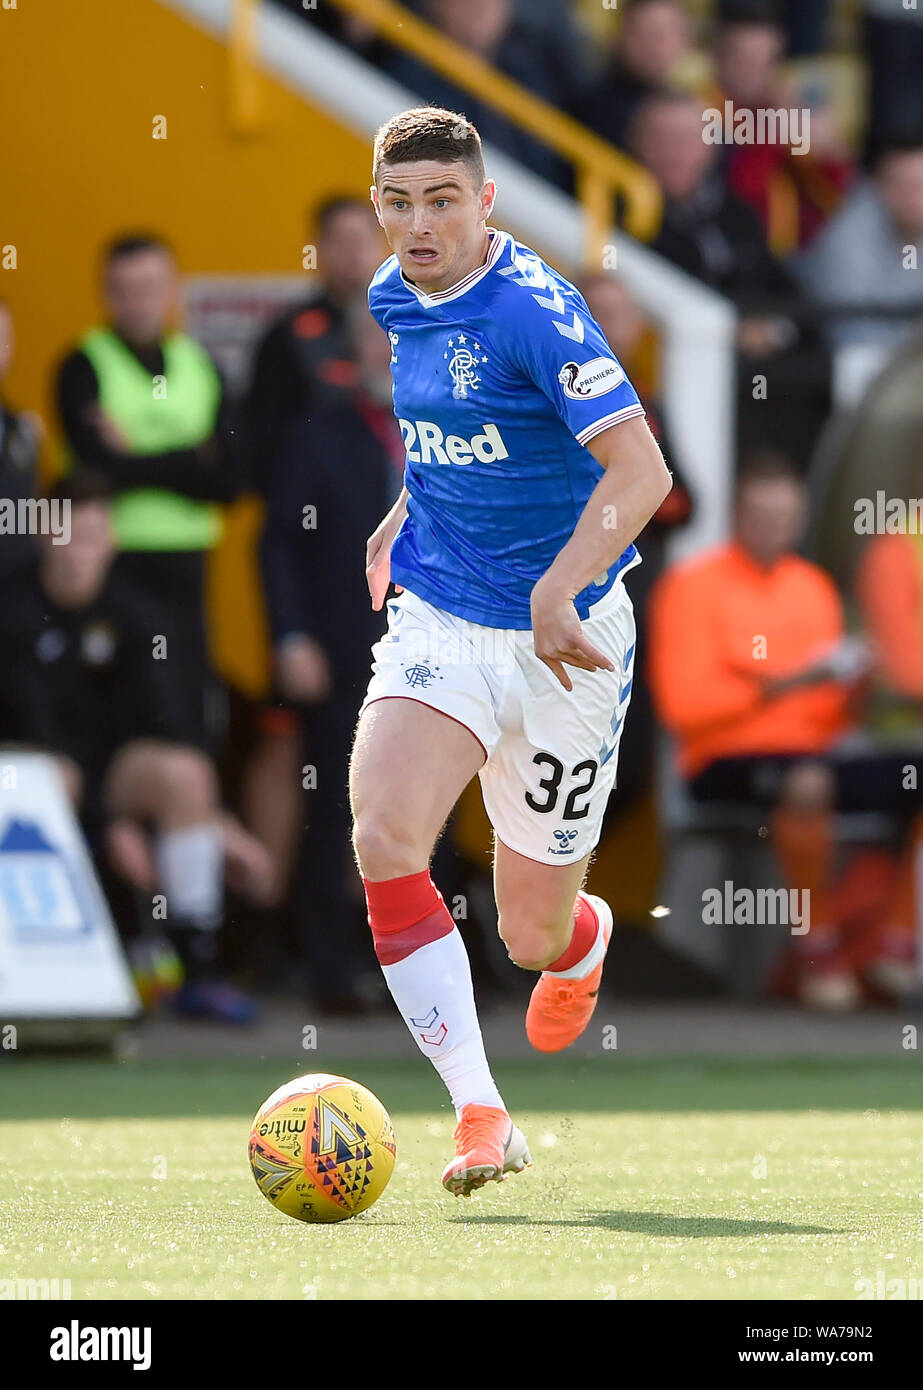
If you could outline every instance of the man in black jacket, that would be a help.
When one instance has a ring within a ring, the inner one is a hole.
[[[316,210],[313,218],[318,277],[308,296],[272,323],[257,347],[244,408],[244,417],[252,485],[265,496],[271,491],[279,449],[294,423],[348,397],[355,384],[355,368],[344,341],[342,324],[346,307],[354,296],[365,292],[373,275],[388,253],[369,202],[346,194],[326,199]]]
[[[304,920],[304,944],[316,997],[326,1008],[345,1010],[362,1007],[362,974],[375,972],[359,896],[348,890],[355,877],[351,854],[347,772],[352,733],[369,674],[369,648],[384,632],[384,614],[371,611],[365,578],[366,542],[400,492],[404,455],[403,440],[391,410],[390,343],[369,314],[364,301],[356,301],[347,313],[345,342],[357,365],[354,391],[292,427],[276,464],[261,549],[262,568],[274,650],[278,702],[300,712],[305,738],[303,784],[308,799],[298,901]]]
[[[738,411],[739,447],[769,443],[804,463],[829,410],[829,362],[810,310],[788,271],[769,249],[757,214],[727,189],[719,167],[719,146],[707,140],[702,104],[693,97],[666,91],[646,97],[639,107],[631,125],[630,152],[656,176],[665,198],[661,230],[651,248],[733,302],[738,312]],[[755,383],[764,376],[765,388],[755,394]],[[767,400],[776,408],[766,410]]]

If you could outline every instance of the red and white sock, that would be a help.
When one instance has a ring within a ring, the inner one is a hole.
[[[588,896],[580,890],[577,895],[574,907],[574,930],[570,944],[562,954],[544,970],[543,974],[552,974],[561,979],[582,979],[589,975],[604,959],[606,952],[606,944],[603,924]]]
[[[363,879],[375,950],[394,1001],[422,1053],[430,1059],[449,1091],[457,1116],[465,1104],[473,1103],[506,1109],[491,1075],[485,1053],[476,1010],[469,961],[459,931],[427,869],[419,873],[379,882]]]

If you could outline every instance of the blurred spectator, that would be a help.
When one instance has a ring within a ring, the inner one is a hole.
[[[171,657],[191,728],[213,732],[214,716],[204,602],[204,560],[223,530],[219,503],[232,501],[241,488],[241,469],[235,434],[219,374],[207,352],[189,336],[173,328],[178,302],[177,267],[169,247],[157,237],[120,237],[104,252],[102,289],[109,322],[88,332],[59,368],[56,400],[73,467],[90,467],[102,474],[114,496],[112,515],[119,555],[117,570],[164,608]]]
[[[355,371],[342,342],[342,321],[347,303],[358,293],[364,293],[377,268],[387,258],[387,247],[369,201],[348,194],[326,198],[314,213],[312,234],[316,240],[318,275],[306,298],[273,322],[258,345],[245,406],[245,422],[253,483],[264,495],[271,489],[276,458],[282,441],[296,420],[348,397],[355,384]]]
[[[2,393],[2,387],[11,366],[14,352],[14,335],[12,314],[8,305],[0,299],[0,498],[15,505],[35,495],[39,452],[43,431],[39,419],[27,413],[16,412],[6,405]],[[5,581],[24,568],[28,568],[34,561],[34,545],[31,537],[17,528],[14,532],[3,531],[0,535],[0,581]]]
[[[334,39],[356,50],[363,59],[375,65],[379,65],[386,51],[386,45],[377,36],[374,26],[360,16],[341,11],[332,5],[308,5],[302,0],[278,0],[284,7],[294,12],[313,27]]]
[[[580,101],[575,113],[582,121],[618,148],[625,149],[631,124],[641,100],[667,85],[691,48],[691,28],[689,18],[680,0],[628,0],[608,62],[599,77]]]
[[[771,754],[804,755],[822,752],[849,726],[846,698],[821,657],[844,637],[842,606],[831,579],[822,570],[793,553],[805,520],[804,488],[784,460],[770,456],[751,461],[739,477],[733,540],[673,568],[663,577],[652,599],[651,677],[661,715],[678,742],[679,762],[695,793],[710,785],[709,771],[727,760],[748,760]],[[796,685],[791,678],[812,671],[814,680]],[[742,768],[735,790],[749,790]]]
[[[785,31],[788,56],[817,55],[825,46],[831,6],[830,0],[719,0],[718,13],[720,20],[730,22],[775,23]]]
[[[849,311],[830,320],[830,334],[837,345],[865,343],[889,350],[906,334],[911,317],[923,313],[923,188],[923,135],[908,145],[891,145],[878,152],[871,178],[861,181],[794,269],[807,293],[825,307]]]
[[[834,810],[913,814],[901,792],[898,757],[885,754],[856,757],[834,748],[856,722],[855,696],[867,668],[863,651],[845,638],[842,605],[831,579],[821,569],[793,553],[805,519],[805,488],[784,458],[767,455],[753,457],[740,472],[732,542],[667,571],[651,599],[650,677],[659,714],[677,741],[679,762],[693,798],[705,802],[748,803],[768,810],[771,836],[787,885],[810,892],[810,932],[797,938],[794,987],[802,1000],[824,1007],[845,1007],[859,1000],[859,972],[897,991],[908,986],[914,938],[895,922],[848,947],[843,939],[834,873]]]
[[[666,543],[672,533],[690,520],[693,507],[691,495],[676,461],[664,425],[660,404],[654,396],[650,325],[622,282],[614,276],[601,272],[585,277],[580,285],[590,311],[604,332],[610,346],[636,388],[646,412],[647,421],[673,474],[673,489],[637,539],[644,562],[625,578],[635,611],[639,652],[646,649],[647,606],[652,587],[664,567]],[[611,799],[607,811],[607,823],[627,812],[650,785],[654,763],[655,725],[650,692],[643,663],[636,663],[632,695],[632,735],[623,745],[619,770],[618,796]]]
[[[367,1002],[364,977],[378,982],[350,847],[350,815],[345,771],[359,707],[367,685],[371,647],[384,631],[386,614],[372,611],[365,579],[366,542],[400,493],[405,454],[401,433],[393,414],[389,340],[371,317],[364,299],[353,302],[343,325],[345,344],[357,366],[353,391],[294,425],[277,459],[261,550],[264,581],[274,648],[278,704],[296,715],[305,735],[301,762],[315,770],[316,783],[309,789],[307,823],[295,893],[312,989],[318,1003],[329,1011],[359,1011]],[[267,710],[270,737],[276,725],[273,708]],[[303,802],[298,803],[299,820],[304,820]]]
[[[794,110],[801,124],[796,141],[724,145],[726,182],[731,191],[756,211],[773,254],[784,256],[808,244],[839,203],[853,176],[853,165],[828,105],[818,100],[806,108],[803,94],[783,78],[779,66],[785,50],[785,34],[781,21],[773,18],[773,9],[750,9],[720,24],[715,43],[716,86],[708,95],[709,104],[724,113],[728,100],[735,111]]]
[[[792,294],[792,284],[783,267],[770,253],[755,213],[725,188],[717,164],[719,147],[704,141],[701,102],[681,93],[660,92],[643,100],[631,128],[630,151],[656,176],[665,199],[662,229],[652,247],[697,278],[733,300],[744,315],[752,315]],[[780,330],[760,318],[760,335],[769,347],[780,344]]]
[[[662,228],[652,248],[733,302],[739,313],[738,344],[741,360],[738,382],[738,424],[741,447],[767,440],[799,459],[806,458],[829,408],[829,362],[792,278],[770,251],[754,211],[727,190],[718,167],[718,147],[703,140],[702,103],[688,96],[665,92],[644,99],[632,124],[630,151],[655,174],[665,196]],[[754,396],[753,380],[765,376],[765,393]],[[785,409],[766,410],[767,401]]]
[[[576,53],[571,16],[564,10],[553,32],[520,22],[512,0],[420,0],[421,16],[447,36],[540,98],[563,110],[575,110],[588,79],[582,65],[561,59],[564,49]],[[407,53],[395,52],[384,65],[389,75],[425,102],[462,112],[477,126],[484,143],[493,145],[549,181],[569,189],[572,179],[569,165],[553,151],[488,105]]]
[[[314,211],[308,231],[316,245],[318,272],[305,297],[271,325],[258,345],[244,410],[251,476],[254,486],[267,498],[277,487],[277,470],[293,430],[349,403],[356,386],[356,368],[344,325],[347,306],[357,295],[365,296],[370,279],[389,252],[368,198],[339,194],[326,198]],[[302,819],[299,752],[301,741],[299,717],[293,707],[269,702],[258,712],[257,744],[247,764],[244,782],[245,817],[249,827],[269,849],[274,863],[274,900],[284,899]]]
[[[116,867],[144,894],[163,893],[166,905],[165,931],[183,963],[186,979],[175,1003],[182,1013],[244,1023],[255,1017],[251,1003],[217,977],[225,868],[246,890],[259,897],[268,867],[260,847],[220,810],[215,770],[202,750],[183,701],[175,656],[158,659],[155,645],[164,628],[163,615],[131,582],[115,574],[112,518],[105,484],[89,470],[58,483],[51,496],[70,509],[70,537],[63,545],[45,534],[40,538],[38,567],[8,582],[0,615],[0,642],[8,660],[0,695],[0,738],[37,746],[56,755],[91,842],[104,842]]]
[[[868,56],[870,72],[869,115],[867,141],[870,151],[896,143],[923,142],[923,7],[900,0],[865,0],[866,22],[863,47]]]

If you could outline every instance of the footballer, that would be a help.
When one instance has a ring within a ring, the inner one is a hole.
[[[376,953],[398,1011],[449,1091],[456,1113],[455,1148],[441,1180],[450,1193],[466,1195],[532,1161],[492,1077],[482,1041],[466,947],[428,868],[434,847],[460,794],[477,773],[494,834],[494,884],[500,934],[514,963],[538,975],[524,1022],[529,1040],[540,1052],[558,1052],[579,1038],[593,1014],[613,922],[610,907],[582,889],[612,787],[632,682],[636,627],[623,576],[640,558],[632,543],[670,491],[671,479],[633,388],[576,288],[507,232],[489,225],[497,187],[486,178],[479,134],[463,115],[425,106],[397,114],[378,131],[374,144],[372,202],[393,253],[377,272],[369,288],[369,309],[390,339],[394,406],[407,449],[403,493],[367,543],[367,577],[373,608],[380,609],[393,580],[386,633],[373,648],[372,676],[358,718],[349,770],[354,852],[363,880]]]

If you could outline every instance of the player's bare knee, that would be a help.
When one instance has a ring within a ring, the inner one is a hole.
[[[420,872],[429,858],[417,839],[399,819],[388,813],[368,810],[355,821],[353,832],[353,844],[356,857],[362,876],[379,881]]]
[[[502,913],[497,927],[506,947],[510,960],[519,967],[528,971],[540,971],[548,967],[566,949],[567,941],[560,942],[561,932],[557,923],[537,924],[533,921],[527,923]]]

